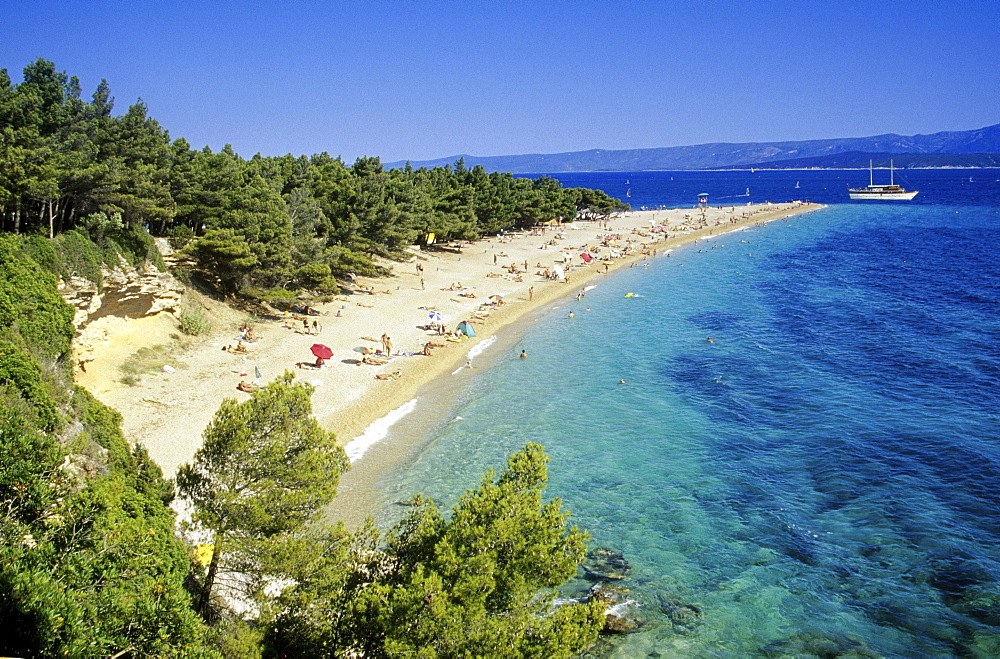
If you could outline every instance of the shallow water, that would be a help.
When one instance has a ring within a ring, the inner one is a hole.
[[[401,510],[384,505],[421,491],[448,507],[489,468],[501,469],[507,455],[532,440],[544,444],[551,458],[549,495],[561,497],[596,546],[622,552],[634,568],[626,584],[643,607],[645,627],[600,650],[610,656],[810,656],[827,651],[862,651],[889,656],[997,655],[1000,651],[1000,318],[1000,247],[997,191],[991,188],[974,204],[931,203],[907,205],[846,204],[701,242],[622,273],[541,318],[515,344],[497,342],[492,366],[463,377],[461,392],[451,392],[431,434],[409,444],[414,452],[377,483],[385,525]],[[702,621],[691,630],[670,624],[671,601],[695,605]],[[805,186],[810,172],[785,173]]]

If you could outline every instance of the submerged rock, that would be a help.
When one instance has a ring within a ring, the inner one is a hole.
[[[590,551],[582,565],[585,578],[592,580],[621,580],[630,574],[632,568],[622,554],[606,548],[597,548]]]
[[[957,612],[966,615],[986,625],[1000,628],[1000,592],[986,587],[974,586],[966,590],[960,600],[950,607]]]
[[[844,658],[859,659],[875,659],[881,656],[868,648],[858,640],[837,634],[809,631],[796,634],[786,639],[772,643],[762,648],[762,655],[774,659],[809,657],[820,657],[824,659]]]
[[[589,600],[601,602],[606,605],[605,616],[605,625],[601,633],[606,634],[624,634],[636,631],[643,625],[639,603],[629,597],[629,589],[614,583],[603,581],[595,584],[590,588]]]
[[[703,623],[703,616],[700,608],[692,604],[685,603],[677,600],[661,597],[660,600],[660,609],[668,618],[673,628],[673,631],[679,634],[684,634],[689,633]]]

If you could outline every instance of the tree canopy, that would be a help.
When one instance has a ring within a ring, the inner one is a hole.
[[[339,656],[343,655],[447,657],[464,656],[519,657],[569,657],[594,642],[603,624],[603,609],[598,603],[555,605],[556,588],[572,576],[584,557],[588,535],[568,525],[568,514],[558,499],[546,503],[542,501],[548,459],[540,445],[530,443],[510,457],[503,474],[486,473],[480,486],[463,495],[447,520],[430,500],[418,498],[416,509],[390,531],[382,548],[376,532],[369,527],[358,534],[351,549],[338,540],[295,579],[297,585],[281,594],[268,639],[272,651],[289,656]]]
[[[193,506],[193,520],[210,533],[213,541],[213,556],[202,586],[198,606],[203,613],[207,613],[213,587],[219,568],[246,575],[260,572],[247,567],[262,564],[261,553],[270,539],[298,530],[335,496],[340,473],[348,467],[346,455],[336,443],[334,435],[322,429],[312,415],[310,398],[313,387],[304,383],[294,383],[292,374],[287,374],[254,393],[250,399],[241,403],[233,399],[225,399],[205,432],[202,447],[196,452],[193,462],[182,466],[177,475],[178,490]],[[246,589],[251,595],[263,585],[260,578],[249,581]]]
[[[140,99],[118,117],[108,83],[103,79],[89,101],[82,100],[79,82],[41,58],[25,67],[21,84],[13,84],[5,70],[0,70],[0,231],[54,236],[71,231],[87,231],[95,225],[93,217],[120,217],[122,235],[136,230],[193,241],[187,252],[208,281],[226,294],[288,286],[326,290],[336,287],[335,278],[350,272],[378,274],[374,257],[397,258],[406,246],[425,243],[431,233],[440,241],[469,239],[554,220],[604,217],[628,207],[599,191],[563,188],[557,180],[544,176],[534,179],[466,167],[460,159],[454,167],[385,169],[377,157],[360,158],[350,165],[325,153],[303,156],[241,158],[228,146],[215,154],[207,147],[196,151],[183,138],[172,139]]]

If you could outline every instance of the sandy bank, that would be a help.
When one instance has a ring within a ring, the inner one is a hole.
[[[585,222],[492,238],[431,251],[414,250],[411,262],[395,264],[392,277],[372,280],[360,278],[352,292],[316,309],[322,314],[310,318],[308,332],[299,319],[255,321],[223,309],[214,309],[216,332],[174,349],[175,370],[144,375],[134,386],[122,384],[121,364],[140,347],[176,343],[177,325],[167,314],[136,320],[113,319],[88,332],[85,343],[76,347],[89,355],[86,372],[77,371],[77,382],[123,415],[123,428],[130,442],[142,443],[169,476],[200,447],[202,433],[224,398],[244,399],[250,395],[235,389],[241,380],[253,381],[258,371],[264,384],[288,370],[316,386],[313,401],[315,417],[345,445],[374,422],[415,397],[425,384],[466,364],[471,349],[532,311],[580,291],[589,283],[637,260],[663,257],[669,249],[707,236],[819,208],[815,205],[789,203],[705,209],[684,209],[630,212],[607,223]],[[430,310],[437,310],[450,331],[462,320],[472,319],[477,336],[452,343],[428,327]],[[393,356],[384,365],[357,364],[362,355],[355,348],[381,349],[382,334],[391,337]],[[315,361],[309,349],[316,342],[330,347],[335,355],[320,369],[298,368],[296,363]],[[243,321],[251,320],[257,340],[248,344],[245,356],[224,351],[236,344]],[[569,281],[546,279],[540,274],[559,265]],[[587,265],[579,255],[583,249],[599,258],[617,254],[608,264],[596,259]],[[492,295],[502,297],[504,305],[483,307]],[[444,346],[431,348],[431,357],[421,354],[428,341]],[[613,245],[601,245],[609,234],[617,234]]]

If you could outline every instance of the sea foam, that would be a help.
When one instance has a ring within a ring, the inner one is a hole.
[[[497,338],[495,335],[488,338],[474,346],[469,350],[468,355],[469,360],[473,359],[484,352],[488,348],[496,342]]]
[[[345,452],[352,463],[357,461],[366,453],[369,448],[386,437],[391,426],[397,422],[416,408],[417,399],[414,398],[369,425],[362,434],[354,439],[345,446]]]

